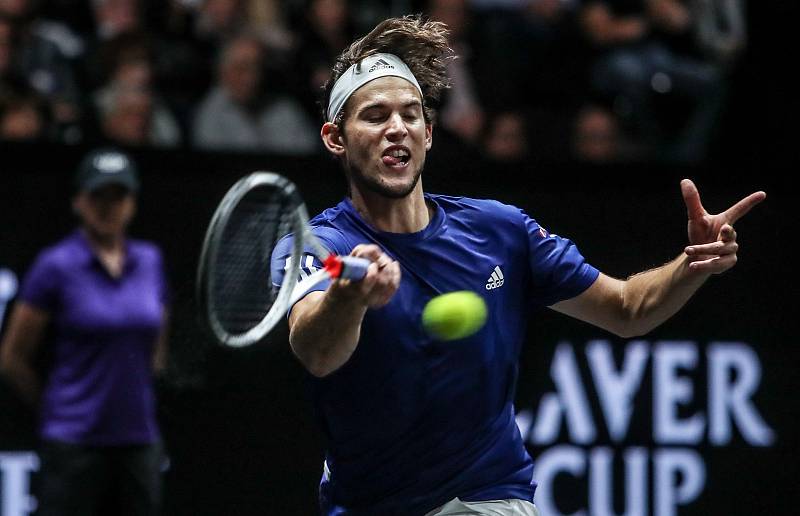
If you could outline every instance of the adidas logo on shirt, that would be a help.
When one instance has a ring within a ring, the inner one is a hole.
[[[501,287],[504,283],[504,277],[502,272],[499,266],[496,266],[494,269],[485,286],[486,290],[492,290]]]

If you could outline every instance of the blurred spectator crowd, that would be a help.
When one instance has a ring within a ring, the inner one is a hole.
[[[446,23],[451,31],[451,45],[460,57],[449,64],[453,85],[441,103],[437,132],[492,160],[513,162],[534,157],[602,162],[650,159],[692,163],[703,160],[725,102],[730,76],[746,43],[744,0],[293,0],[0,0],[0,140],[54,141],[69,144],[113,143],[124,146],[184,147],[201,149],[307,155],[323,152],[318,134],[321,121],[317,97],[338,52],[385,17],[419,12]]]

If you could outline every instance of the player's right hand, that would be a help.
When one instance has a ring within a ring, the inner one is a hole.
[[[372,244],[360,244],[353,249],[349,255],[367,259],[372,262],[368,268],[365,277],[359,281],[353,281],[345,279],[341,279],[334,281],[331,287],[335,295],[345,297],[359,301],[369,308],[380,308],[388,303],[399,287],[401,276],[399,264],[383,252],[379,246]]]

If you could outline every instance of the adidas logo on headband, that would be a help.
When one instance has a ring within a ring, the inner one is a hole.
[[[382,59],[378,59],[378,61],[376,62],[369,68],[368,73],[372,73],[376,70],[391,69],[395,69],[395,67],[389,63]]]
[[[337,80],[333,86],[330,95],[327,112],[327,120],[332,123],[343,107],[348,98],[359,88],[368,82],[386,76],[391,76],[403,78],[413,85],[422,96],[422,89],[408,66],[397,55],[386,53],[378,53],[367,57],[349,67]],[[366,68],[366,72],[362,72],[362,65]]]

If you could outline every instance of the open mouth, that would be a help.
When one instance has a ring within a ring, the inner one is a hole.
[[[404,168],[408,163],[410,159],[410,153],[407,148],[400,146],[393,146],[388,148],[383,152],[382,161],[386,166],[394,168]]]

